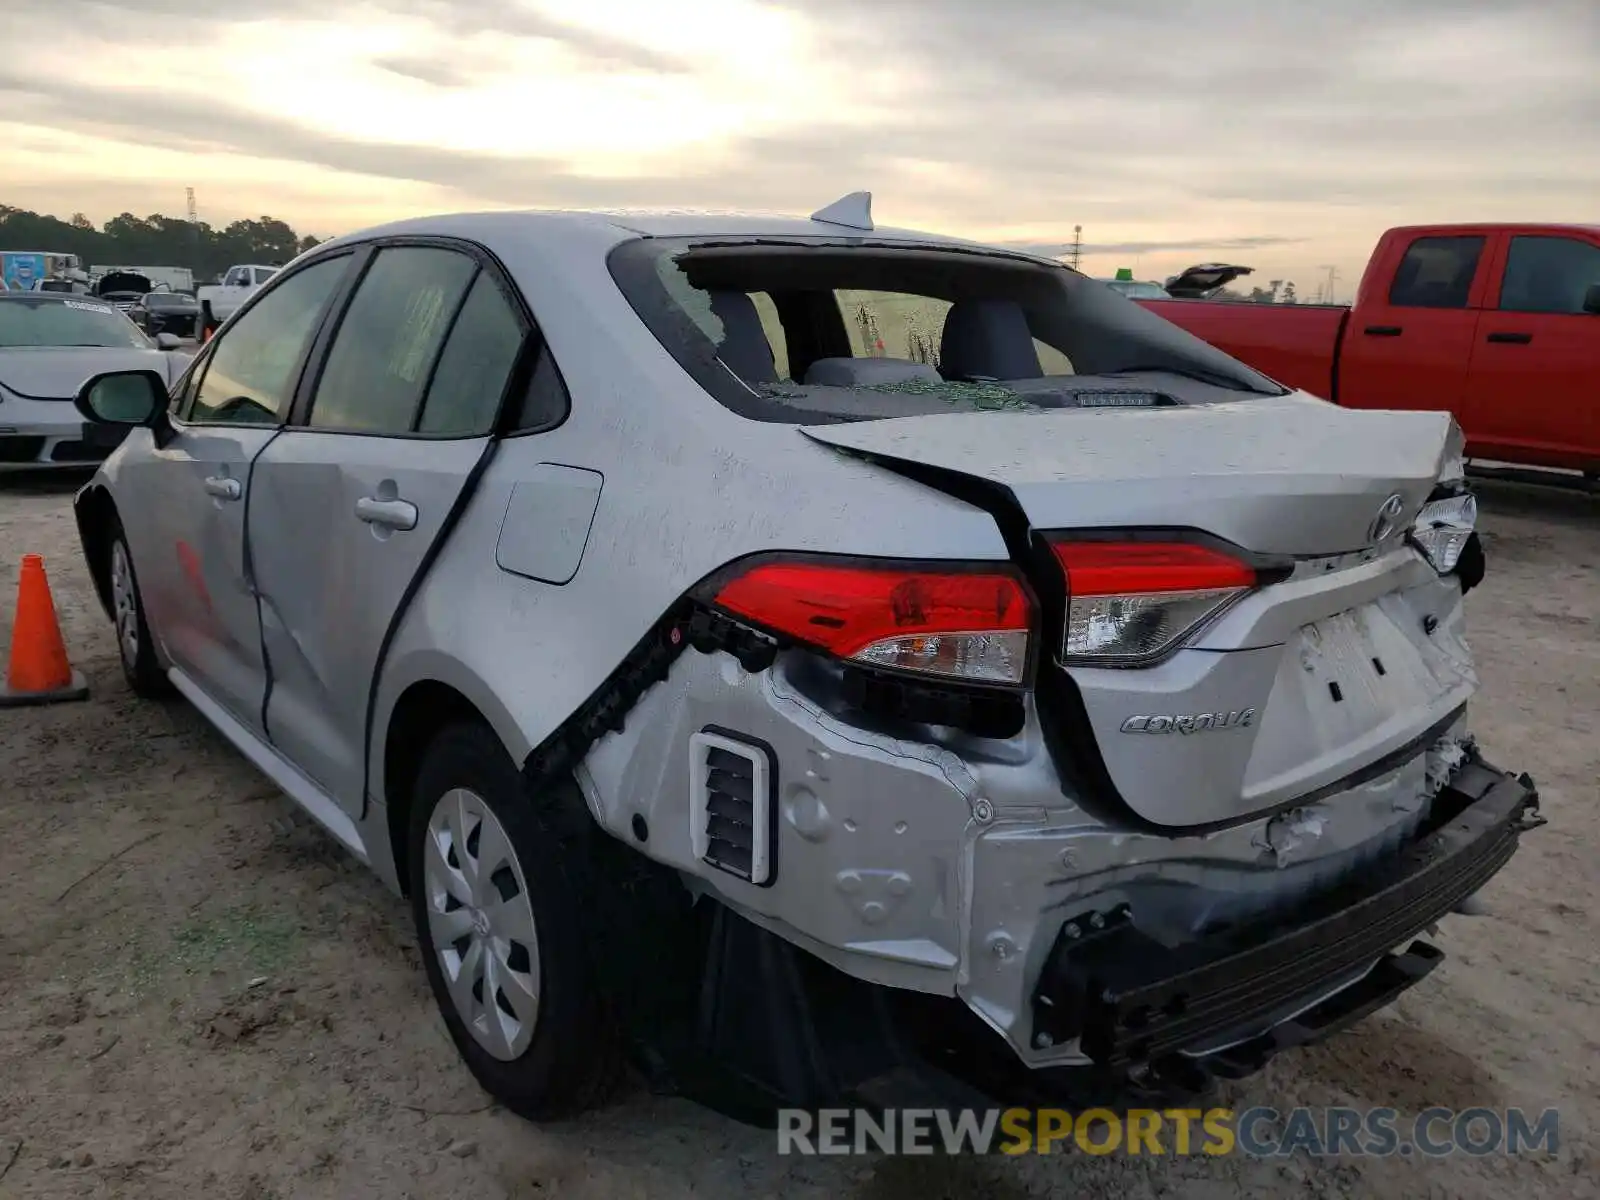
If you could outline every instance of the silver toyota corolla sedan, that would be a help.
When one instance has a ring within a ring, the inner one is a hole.
[[[94,464],[103,460],[122,432],[114,427],[85,421],[72,402],[80,384],[91,375],[112,370],[149,369],[165,380],[175,379],[185,362],[168,353],[180,344],[177,338],[165,335],[154,341],[109,302],[67,292],[0,292],[0,472]]]
[[[1463,632],[1463,599],[1485,570],[1449,414],[1346,410],[1278,385],[1058,262],[875,225],[861,193],[807,218],[501,212],[416,219],[333,240],[295,260],[228,322],[172,387],[159,371],[105,373],[78,394],[85,417],[132,430],[74,501],[84,550],[137,693],[177,692],[412,906],[428,977],[463,1059],[487,1091],[527,1117],[551,1118],[599,1103],[625,1061],[729,1111],[936,1096],[1188,1095],[1348,1025],[1421,979],[1442,956],[1421,934],[1469,901],[1541,820],[1533,781],[1489,765],[1466,723],[1477,680]]]

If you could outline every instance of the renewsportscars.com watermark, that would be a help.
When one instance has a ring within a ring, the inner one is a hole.
[[[1244,1109],[1056,1109],[890,1109],[877,1112],[853,1109],[780,1109],[776,1135],[779,1155],[920,1154],[1040,1154],[1078,1152],[1092,1155],[1281,1157],[1296,1154],[1358,1157],[1555,1154],[1559,1145],[1559,1113],[1553,1109],[1431,1108],[1410,1116],[1391,1108],[1303,1107],[1282,1111],[1267,1106]]]

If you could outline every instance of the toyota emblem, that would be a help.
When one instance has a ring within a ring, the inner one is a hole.
[[[1397,522],[1404,508],[1404,498],[1400,493],[1390,494],[1380,507],[1367,532],[1367,539],[1370,544],[1377,545],[1394,533],[1397,526]]]

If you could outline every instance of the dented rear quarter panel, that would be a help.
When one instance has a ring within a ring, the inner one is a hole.
[[[737,416],[702,391],[642,324],[608,274],[604,254],[628,234],[613,227],[578,225],[563,239],[516,236],[514,219],[500,225],[479,217],[473,234],[502,260],[524,294],[562,372],[572,402],[569,417],[552,431],[503,439],[471,502],[418,592],[394,640],[377,695],[369,778],[372,796],[384,797],[382,732],[406,686],[432,678],[458,689],[484,713],[518,763],[589,697],[678,598],[712,571],[743,555],[775,549],[852,555],[1006,561],[1008,552],[992,517],[978,508],[813,442],[790,424],[757,422]],[[604,480],[577,571],[566,584],[545,583],[503,570],[495,558],[517,534],[504,523],[516,483],[538,477],[546,463],[598,472]]]

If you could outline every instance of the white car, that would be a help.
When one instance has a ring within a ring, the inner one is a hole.
[[[1464,598],[1485,570],[1450,414],[1346,409],[1288,390],[1128,300],[1048,259],[875,225],[860,194],[803,219],[670,214],[476,213],[411,220],[335,239],[295,259],[211,339],[176,386],[137,369],[97,375],[78,393],[85,419],[132,430],[74,502],[82,548],[135,692],[176,691],[412,906],[417,944],[451,1038],[481,1085],[514,1112],[544,1120],[598,1104],[625,1049],[655,1077],[729,1110],[901,1105],[907,1096],[1186,1096],[1355,1022],[1423,979],[1443,955],[1419,935],[1471,899],[1540,820],[1534,784],[1486,762],[1466,723],[1478,680],[1463,635]],[[898,356],[930,332],[938,362]]]
[[[163,334],[152,340],[111,302],[87,296],[52,291],[0,292],[0,472],[96,464],[121,440],[117,428],[86,422],[73,403],[76,391],[86,378],[106,371],[147,369],[170,381],[179,377],[187,361],[168,352],[181,344],[175,336]]]

